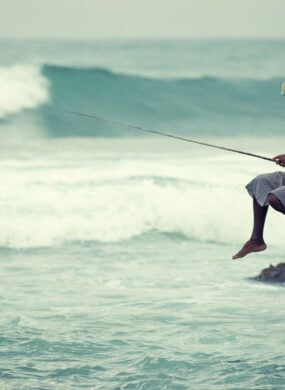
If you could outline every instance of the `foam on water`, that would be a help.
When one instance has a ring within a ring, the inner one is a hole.
[[[251,167],[247,166],[247,158],[216,152],[210,157],[204,149],[199,155],[185,156],[186,149],[176,157],[160,152],[160,146],[167,145],[169,153],[172,144],[158,139],[140,140],[102,141],[110,153],[109,158],[100,151],[100,141],[87,140],[89,152],[77,150],[75,160],[68,153],[68,148],[76,146],[76,139],[64,144],[67,155],[64,159],[57,154],[63,143],[53,143],[54,151],[42,149],[44,144],[35,144],[30,151],[26,152],[25,159],[1,161],[1,183],[6,183],[1,195],[2,203],[0,225],[2,233],[0,238],[1,246],[21,248],[58,245],[70,241],[90,241],[109,242],[129,240],[152,231],[177,234],[199,241],[211,241],[230,244],[242,242],[245,238],[245,231],[250,232],[251,212],[251,201],[243,187],[262,168],[262,172],[276,169],[270,163],[251,161]],[[278,215],[273,214],[269,236],[271,243],[282,243],[283,235],[278,223]],[[151,144],[153,149],[145,155],[141,150]],[[125,155],[121,156],[121,148],[125,149]],[[132,157],[132,153],[137,153],[137,159]],[[115,151],[117,142],[121,146]]]
[[[10,67],[0,67],[0,88],[1,92],[0,101],[0,119],[8,115],[16,113],[25,109],[30,109],[35,108],[48,101],[49,94],[48,89],[48,82],[46,78],[42,76],[40,68],[35,66],[18,64],[20,65],[14,65]]]

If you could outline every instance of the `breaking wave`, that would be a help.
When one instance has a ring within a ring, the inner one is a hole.
[[[1,68],[0,73],[0,83],[2,94],[0,100],[0,118],[11,124],[20,117],[26,123],[36,123],[47,136],[55,137],[78,136],[135,136],[137,131],[102,123],[85,118],[68,115],[65,111],[78,111],[103,116],[169,131],[176,131],[182,133],[221,135],[249,133],[254,134],[266,134],[270,124],[270,134],[279,134],[283,132],[285,115],[284,102],[280,96],[280,79],[263,80],[243,79],[223,79],[210,77],[175,79],[157,79],[114,73],[106,69],[70,67],[47,65],[38,68],[30,66],[18,65],[8,68]]]
[[[18,113],[25,109],[36,109],[41,105],[47,102],[49,98],[48,81],[41,73],[40,69],[34,66],[28,65],[14,65],[11,67],[1,67],[0,70],[0,119],[5,117],[11,114]]]
[[[84,242],[95,241],[104,243],[131,240],[149,233],[177,235],[200,241],[209,241],[237,245],[245,240],[250,231],[251,217],[251,200],[242,186],[259,171],[272,169],[271,165],[254,161],[249,165],[247,160],[241,160],[234,156],[209,156],[206,151],[198,157],[169,160],[165,157],[137,159],[128,158],[116,161],[101,158],[94,152],[95,163],[84,163],[85,148],[81,148],[80,158],[74,162],[74,157],[64,163],[60,160],[56,160],[56,154],[47,160],[41,158],[24,161],[7,162],[0,170],[2,181],[9,184],[3,186],[0,225],[1,232],[0,247],[23,248],[60,245],[65,242],[76,241]],[[283,232],[280,228],[280,216],[270,212],[270,230],[267,234],[271,243],[283,243]],[[96,149],[96,140],[87,141]],[[109,140],[109,147],[112,148],[116,140]],[[124,140],[126,151],[129,144]]]

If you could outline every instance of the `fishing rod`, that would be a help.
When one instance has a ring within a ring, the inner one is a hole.
[[[184,141],[201,145],[210,147],[227,151],[241,154],[249,156],[258,158],[277,163],[274,159],[263,156],[256,154],[251,153],[222,146],[211,144],[199,141],[170,134],[155,130],[144,128],[140,126],[111,119],[107,118],[100,117],[95,115],[88,114],[72,111],[67,111],[67,113],[77,115],[94,119],[126,127],[135,129],[154,134],[159,135]]]

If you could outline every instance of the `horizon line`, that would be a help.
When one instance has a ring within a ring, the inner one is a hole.
[[[84,41],[89,42],[102,42],[109,41],[107,42],[118,41],[161,41],[196,40],[196,41],[203,40],[215,41],[220,40],[245,40],[243,41],[251,40],[260,41],[269,40],[276,41],[281,40],[285,40],[285,36],[262,36],[250,35],[246,36],[230,35],[225,36],[223,35],[210,36],[188,35],[179,35],[171,36],[167,35],[155,36],[121,36],[83,37],[34,37],[30,36],[28,37],[14,36],[0,37],[0,41],[28,41],[26,42],[35,41],[43,42],[52,41],[71,41],[80,42]]]

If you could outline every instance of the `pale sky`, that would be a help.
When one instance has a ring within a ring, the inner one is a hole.
[[[0,0],[0,38],[67,39],[89,39],[116,38],[206,37],[285,37],[285,0]]]

